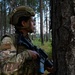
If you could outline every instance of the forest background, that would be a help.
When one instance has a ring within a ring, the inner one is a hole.
[[[9,26],[9,15],[7,14],[11,14],[10,13],[13,9],[15,7],[19,5],[28,5],[32,7],[36,13],[35,19],[36,27],[35,33],[32,34],[31,37],[34,43],[40,47],[40,46],[46,50],[48,54],[52,53],[52,55],[54,67],[56,70],[54,74],[55,75],[75,75],[75,0],[0,0],[0,36],[2,36],[7,33],[9,34],[14,33],[14,26],[13,28],[10,24]],[[51,36],[51,32],[52,30],[52,34]],[[37,31],[38,29],[39,31],[39,32]],[[50,52],[50,53],[48,52],[49,50]]]
[[[1,37],[6,34],[10,34],[8,35],[12,34],[12,36],[15,32],[15,30],[13,26],[9,24],[9,15],[14,8],[21,5],[27,5],[33,8],[36,14],[34,20],[35,20],[35,24],[36,28],[34,33],[31,34],[31,38],[33,41],[33,43],[39,47],[40,47],[45,50],[47,54],[48,54],[50,59],[51,59],[52,55],[52,49],[51,42],[52,44],[52,39],[51,30],[52,32],[51,25],[51,21],[50,16],[51,18],[50,13],[51,11],[50,0],[0,0],[0,37]]]

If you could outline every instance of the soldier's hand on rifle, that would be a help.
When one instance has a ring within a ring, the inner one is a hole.
[[[55,71],[53,67],[49,68],[50,67],[46,67],[46,70],[51,73],[55,73],[53,72]]]
[[[39,55],[36,51],[28,50],[28,52],[33,59],[37,59]]]

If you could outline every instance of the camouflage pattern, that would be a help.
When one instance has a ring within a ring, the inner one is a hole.
[[[28,52],[25,51],[17,55],[14,55],[10,57],[6,58],[7,57],[3,58],[5,57],[2,58],[1,56],[0,62],[1,64],[0,63],[1,69],[1,73],[7,75],[15,74],[15,72],[19,70],[21,67],[26,58],[30,57],[28,56]],[[25,56],[26,56],[26,57],[25,58]],[[1,75],[1,74],[0,73],[0,75]],[[19,75],[19,74],[18,73],[18,75]]]
[[[34,16],[35,14],[35,13],[31,7],[27,6],[18,6],[20,7],[16,7],[12,12],[10,15],[10,24],[15,25],[18,23],[18,19],[23,16],[29,17],[30,16]],[[16,21],[15,19],[16,17]]]
[[[30,56],[28,52],[27,56],[23,56],[27,59],[24,60],[24,63],[23,63],[21,68],[19,69],[18,74],[25,75],[42,75],[38,73],[38,70],[39,66],[37,62],[37,60],[33,60],[31,56]],[[29,50],[24,47],[26,46],[18,45],[18,46],[18,53],[19,53]],[[28,58],[28,56],[29,56],[29,57]]]
[[[0,70],[0,75],[42,75],[38,73],[39,64],[38,66],[37,61],[37,60],[34,61],[29,54],[26,48],[24,47],[26,46],[18,45],[17,49],[18,47],[17,51],[18,49],[18,54],[15,53],[17,52],[13,50],[11,51],[10,49],[10,54],[6,55],[5,54],[4,50],[3,49],[0,53],[0,67],[1,65]],[[6,51],[8,51],[7,49]]]

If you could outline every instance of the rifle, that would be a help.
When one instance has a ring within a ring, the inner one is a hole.
[[[34,50],[40,55],[39,60],[39,70],[38,71],[43,74],[45,69],[45,65],[47,67],[51,67],[49,68],[53,67],[53,65],[52,61],[48,60],[48,56],[44,51],[43,49],[39,48],[36,47],[38,46],[35,46],[24,37],[20,35],[20,38],[18,39],[18,43],[25,46],[26,47],[28,48],[26,49]]]

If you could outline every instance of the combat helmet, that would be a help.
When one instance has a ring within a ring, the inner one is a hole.
[[[15,8],[12,12],[10,16],[10,24],[15,25],[18,23],[18,19],[23,16],[27,16],[25,17],[30,16],[34,16],[35,14],[34,10],[30,7],[28,6],[19,6]]]

